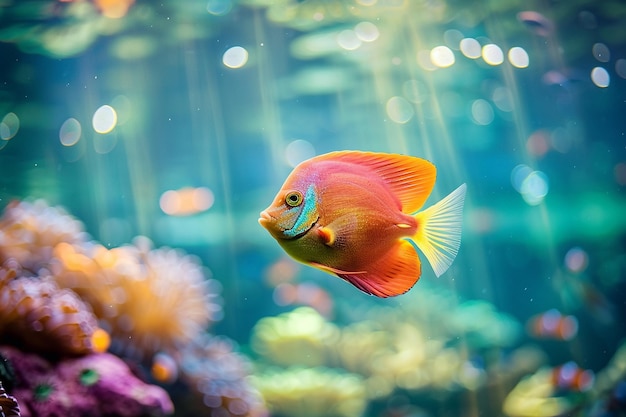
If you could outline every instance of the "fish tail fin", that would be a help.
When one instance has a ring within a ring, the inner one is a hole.
[[[417,222],[417,231],[411,240],[427,258],[437,277],[441,276],[449,267],[457,255],[461,240],[462,214],[466,191],[466,184],[462,184],[442,200],[430,207],[413,215]]]

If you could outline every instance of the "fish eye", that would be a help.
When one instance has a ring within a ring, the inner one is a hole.
[[[298,206],[302,203],[303,199],[303,194],[297,191],[293,191],[286,194],[285,199],[285,203],[289,206],[294,207]]]

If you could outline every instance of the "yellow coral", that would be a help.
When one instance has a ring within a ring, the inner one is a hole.
[[[316,366],[328,362],[329,347],[338,340],[339,330],[334,324],[328,322],[315,310],[309,307],[301,307],[290,312],[282,314],[276,317],[267,317],[260,320],[253,329],[252,342],[253,349],[268,360],[278,365],[297,365]]]
[[[363,381],[360,376],[329,369],[317,367],[308,369],[294,368],[283,370],[273,370],[253,378],[254,385],[259,389],[266,401],[270,410],[278,415],[289,415],[301,417],[358,417],[362,415],[367,405]]]

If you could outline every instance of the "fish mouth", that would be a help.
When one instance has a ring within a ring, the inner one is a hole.
[[[263,227],[267,229],[272,221],[274,221],[274,218],[266,211],[262,211],[258,220],[259,224]]]

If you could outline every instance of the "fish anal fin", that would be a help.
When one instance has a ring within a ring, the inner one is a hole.
[[[412,288],[419,278],[421,274],[421,265],[417,254],[412,244],[404,240],[399,240],[397,244],[383,257],[370,264],[365,266],[366,272],[357,274],[346,274],[340,273],[336,275],[349,282],[362,291],[369,294],[384,298],[396,296],[405,293]]]
[[[356,275],[368,273],[365,271],[347,271],[334,268],[318,263],[312,262],[308,263],[313,267],[314,267],[328,273],[339,276],[340,275]]]
[[[449,267],[457,255],[461,240],[462,214],[466,191],[466,184],[463,184],[439,202],[414,216],[418,225],[416,233],[412,239],[416,245],[425,255],[432,267],[437,277],[441,276]]]
[[[409,214],[414,213],[422,207],[433,189],[436,177],[436,168],[432,163],[424,159],[407,155],[352,151],[339,151],[326,154],[313,158],[313,160],[332,160],[355,164],[370,170],[383,180],[401,203],[403,212]]]

